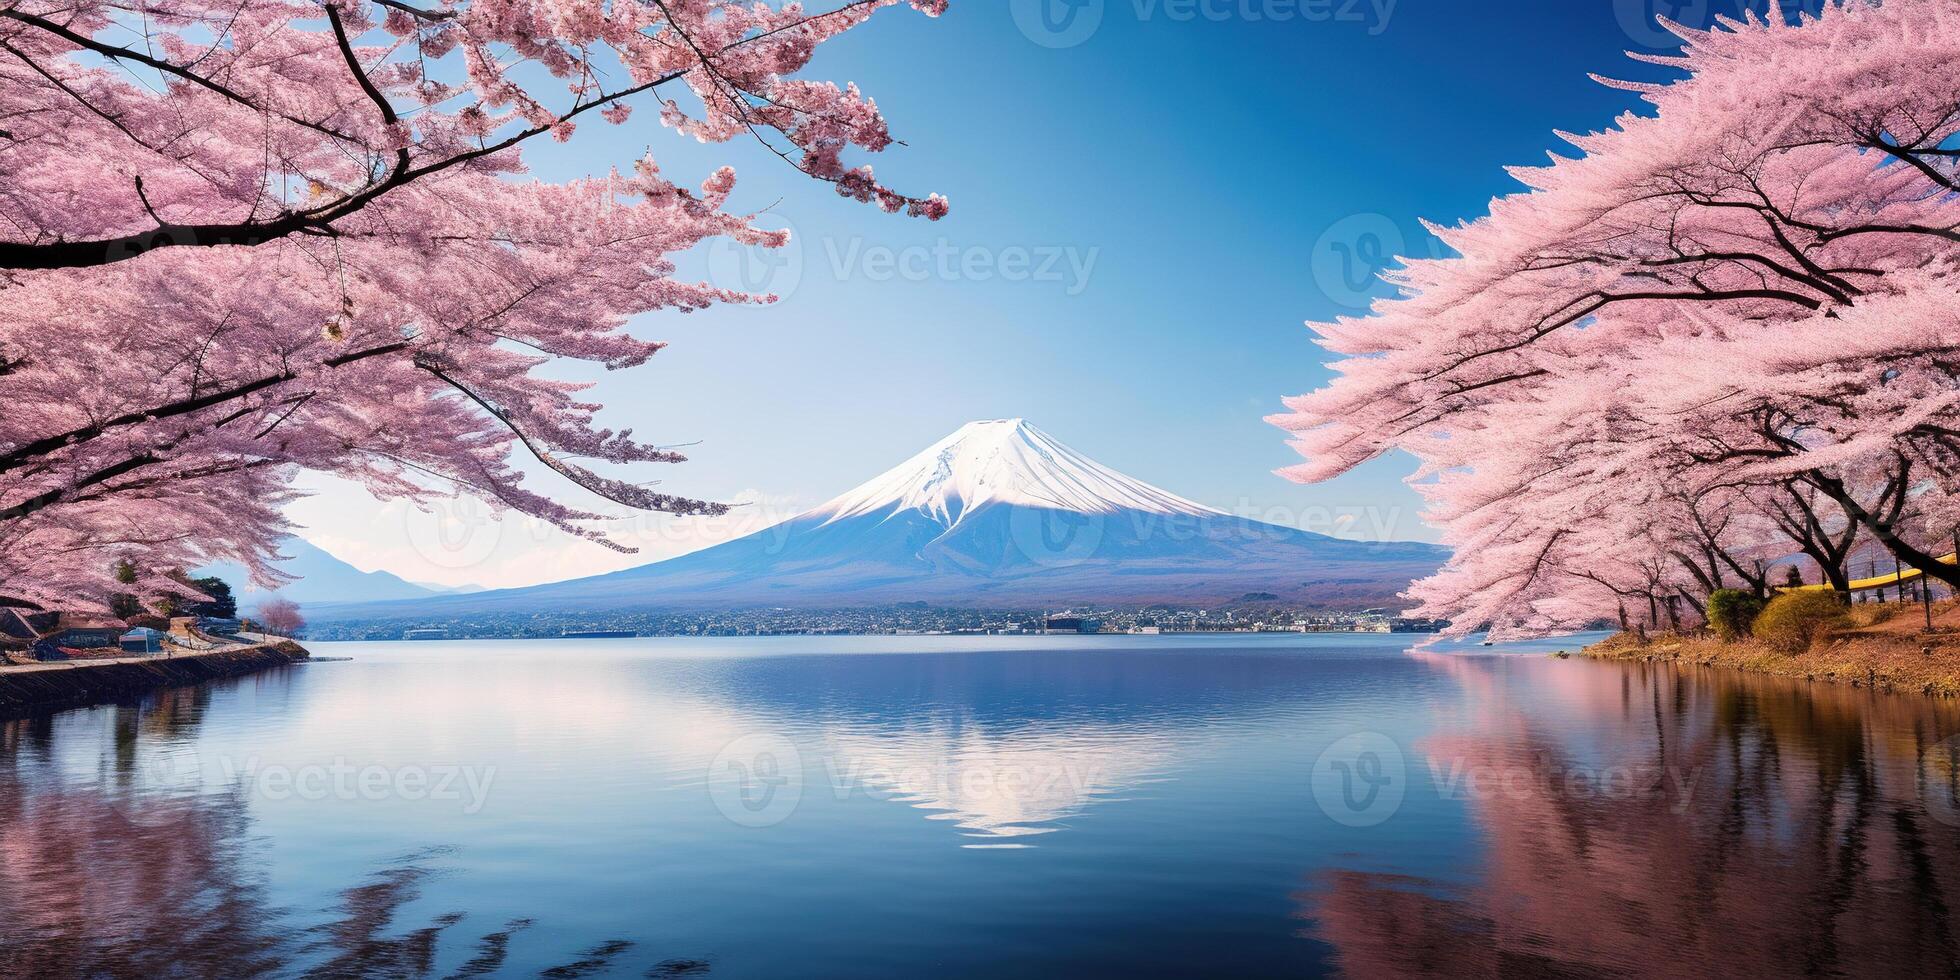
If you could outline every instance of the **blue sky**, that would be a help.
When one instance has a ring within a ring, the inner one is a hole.
[[[1543,162],[1554,129],[1597,130],[1636,101],[1585,76],[1663,77],[1621,52],[1662,49],[1670,39],[1650,25],[1655,10],[1694,24],[1737,9],[1738,0],[1527,0],[1499,5],[1440,0],[957,0],[939,20],[897,7],[821,49],[811,76],[859,82],[907,144],[867,158],[885,181],[911,193],[946,193],[954,211],[936,224],[842,200],[750,142],[704,147],[657,126],[646,108],[626,127],[587,125],[569,144],[536,146],[527,157],[538,176],[555,179],[599,171],[650,148],[668,176],[691,183],[726,161],[742,178],[732,206],[796,231],[797,245],[773,267],[726,247],[683,257],[684,274],[783,291],[780,305],[645,317],[637,332],[673,343],[648,366],[628,372],[562,371],[598,381],[607,423],[662,442],[695,443],[691,463],[654,472],[675,493],[770,501],[755,513],[796,510],[852,488],[973,418],[1022,416],[1102,463],[1212,506],[1345,536],[1433,539],[1403,478],[1410,461],[1386,459],[1330,484],[1300,487],[1271,474],[1296,458],[1262,416],[1327,377],[1305,325],[1364,303],[1365,274],[1388,254],[1434,250],[1417,218],[1451,222],[1483,213],[1491,196],[1517,190],[1502,166]],[[471,569],[402,569],[378,539],[401,536],[399,520],[337,488],[295,510],[313,537],[358,565],[392,566],[416,579],[472,580]],[[475,571],[492,585],[615,567],[601,548],[530,536],[564,555],[559,564]]]

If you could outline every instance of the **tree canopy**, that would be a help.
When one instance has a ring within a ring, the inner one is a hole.
[[[356,481],[378,496],[416,501],[464,492],[610,546],[588,523],[599,515],[526,485],[520,456],[615,504],[681,514],[718,514],[723,505],[659,490],[619,468],[684,460],[674,449],[598,424],[599,405],[540,369],[563,358],[624,370],[645,364],[663,345],[627,331],[636,315],[774,300],[678,278],[672,256],[713,239],[780,247],[788,237],[728,208],[736,177],[727,167],[682,182],[645,156],[575,181],[528,179],[520,152],[535,137],[568,138],[578,124],[657,125],[711,143],[750,139],[841,195],[932,220],[947,213],[944,198],[902,194],[848,155],[883,151],[894,142],[876,105],[854,87],[800,77],[817,48],[899,0],[851,0],[822,11],[705,0],[445,0],[425,6],[393,0],[24,0],[0,10],[0,384],[0,596],[47,606],[101,605],[111,593],[166,594],[172,570],[232,559],[271,586],[291,478],[303,467]],[[936,16],[945,0],[911,0],[910,6]],[[138,570],[133,582],[114,580],[122,562]]]
[[[1418,460],[1412,480],[1456,557],[1411,592],[1425,615],[1451,619],[1459,629],[1542,632],[1632,613],[1646,619],[1699,614],[1710,592],[1735,584],[1762,593],[1776,562],[1813,564],[1841,588],[1850,552],[1870,545],[1953,585],[1960,572],[1933,559],[1951,549],[1960,430],[1960,295],[1960,183],[1960,9],[1939,0],[1845,0],[1790,21],[1779,6],[1702,31],[1662,21],[1683,40],[1678,56],[1633,55],[1681,72],[1668,83],[1604,82],[1641,93],[1650,111],[1624,114],[1605,132],[1560,135],[1580,152],[1510,171],[1528,190],[1492,201],[1486,217],[1432,230],[1454,255],[1405,261],[1389,278],[1398,289],[1366,315],[1314,325],[1338,376],[1273,417],[1307,460],[1284,473],[1302,482],[1328,479],[1393,450]]]

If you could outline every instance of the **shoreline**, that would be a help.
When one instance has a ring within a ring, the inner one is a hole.
[[[1941,699],[1960,697],[1960,633],[1946,631],[1930,633],[1878,628],[1847,630],[1818,640],[1810,649],[1799,653],[1782,653],[1754,640],[1725,642],[1713,636],[1661,633],[1650,636],[1645,643],[1625,632],[1578,650],[1577,655],[1593,659],[1633,662],[1657,662],[1718,668],[1895,693],[1914,693]]]
[[[138,657],[23,664],[0,668],[0,720],[14,720],[79,708],[121,702],[158,690],[241,676],[310,660],[310,652],[292,640],[279,641],[162,657]]]

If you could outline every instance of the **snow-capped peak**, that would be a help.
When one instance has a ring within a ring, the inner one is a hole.
[[[1214,516],[1222,513],[1104,467],[1060,443],[1025,420],[1016,418],[971,422],[896,467],[810,512],[829,521],[864,515],[917,510],[950,527],[965,514],[994,503],[1097,514],[1127,510],[1169,515]]]

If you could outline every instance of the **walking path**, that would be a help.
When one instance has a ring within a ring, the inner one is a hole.
[[[23,674],[41,671],[62,671],[131,664],[151,664],[173,660],[202,657],[217,653],[241,653],[292,642],[286,639],[262,634],[241,632],[237,637],[203,636],[198,637],[212,644],[206,649],[194,649],[166,642],[163,652],[152,654],[132,654],[125,656],[75,659],[56,661],[19,661],[9,664],[0,664],[0,674]]]

